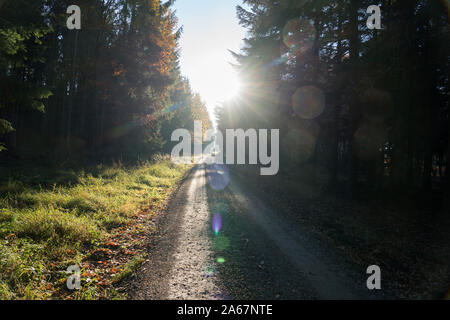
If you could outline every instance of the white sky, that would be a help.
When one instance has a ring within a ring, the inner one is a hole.
[[[238,0],[177,0],[174,5],[179,21],[179,25],[183,25],[183,34],[180,42],[181,52],[181,57],[180,61],[182,74],[188,78],[194,91],[198,92],[206,103],[212,117],[215,106],[219,103],[232,97],[238,89],[238,80],[229,62],[235,62],[228,49],[238,53],[246,30],[239,25],[235,7],[242,2]]]

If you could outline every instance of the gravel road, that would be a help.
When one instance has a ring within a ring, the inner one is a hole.
[[[223,295],[215,283],[215,278],[210,276],[205,271],[212,263],[212,247],[209,224],[209,214],[204,165],[200,165],[194,169],[183,183],[169,206],[167,216],[161,218],[157,239],[152,242],[149,248],[149,260],[138,273],[135,280],[133,280],[129,294],[132,299],[177,299],[181,300],[188,299],[222,299]]]
[[[354,270],[317,243],[300,230],[287,223],[268,205],[240,186],[236,179],[232,179],[226,190],[216,191],[209,188],[207,183],[205,165],[201,164],[195,167],[183,183],[171,201],[166,215],[160,220],[158,235],[149,245],[149,261],[145,263],[130,285],[129,293],[130,299],[367,299],[383,297],[378,293],[369,291],[366,287],[365,280],[367,276],[364,270]],[[222,231],[226,246],[219,247],[214,244],[210,223],[212,207],[220,201],[227,209],[223,216],[224,227]],[[226,263],[216,264],[218,255],[227,257]]]

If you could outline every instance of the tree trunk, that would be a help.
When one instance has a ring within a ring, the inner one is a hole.
[[[331,145],[330,164],[330,175],[329,186],[330,190],[335,190],[337,186],[338,182],[338,175],[339,153],[339,124],[340,106],[336,106],[334,111],[331,128],[331,134],[330,139],[332,139]]]
[[[359,123],[359,114],[360,112],[358,102],[359,104],[358,93],[353,91],[350,103],[350,134],[349,138],[350,166],[350,184],[352,196],[353,196],[357,189],[359,166],[358,149],[357,142],[355,139],[355,133],[358,129]],[[349,42],[350,46],[349,50],[350,54],[350,60],[352,64],[352,68],[350,71],[351,82],[354,86],[359,80],[359,56],[360,40],[358,26],[358,17],[359,3],[356,1],[351,1],[350,4],[349,31],[350,30]]]
[[[446,181],[446,189],[444,195],[444,202],[443,207],[445,211],[445,212],[449,213],[450,211],[450,167],[449,169],[450,163],[450,120],[448,126],[449,126],[448,141],[446,159],[445,175]]]

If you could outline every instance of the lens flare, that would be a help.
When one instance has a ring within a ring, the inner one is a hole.
[[[286,63],[290,58],[289,53],[286,53],[281,56],[282,57],[277,58],[270,63],[266,65],[266,68],[274,67],[275,66]]]
[[[224,259],[226,258],[220,257],[217,259],[217,262],[223,264],[221,263],[225,263],[226,260]]]
[[[215,234],[217,235],[221,229],[222,227],[222,218],[220,214],[219,213],[215,213],[212,219],[212,228]]]
[[[181,104],[177,104],[164,108],[163,113],[164,114],[168,114],[177,110],[181,108],[182,106],[183,108],[183,104],[179,103]]]
[[[222,251],[228,248],[230,243],[229,239],[225,236],[223,236],[219,235],[213,239],[213,245],[214,249],[219,250],[217,251]]]
[[[324,111],[325,105],[325,96],[321,90],[313,86],[305,86],[298,89],[294,94],[292,98],[292,106],[294,111],[296,115],[303,119],[311,120],[316,118]]]
[[[221,164],[213,164],[208,167],[208,169],[207,174],[209,186],[213,189],[217,191],[219,191],[224,190],[227,186],[230,180],[230,177],[228,169],[225,165]]]
[[[285,45],[288,49],[291,54],[298,56],[306,52],[311,49],[314,43],[316,36],[316,31],[314,26],[311,21],[298,18],[288,21],[288,22],[283,29],[282,36],[283,34],[283,41]]]
[[[216,268],[215,264],[207,263],[203,268],[204,275],[207,277],[211,277],[215,276],[216,272]]]
[[[275,66],[286,63],[303,54],[312,48],[316,37],[316,31],[313,23],[308,20],[304,20],[297,18],[298,19],[293,19],[288,22],[283,29],[282,34],[284,46],[281,50],[281,56],[275,59],[264,67],[268,68],[275,67]],[[303,7],[303,3],[299,5]]]

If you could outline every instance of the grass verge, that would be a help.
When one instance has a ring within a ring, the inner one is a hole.
[[[168,158],[160,157],[156,160],[131,167],[118,164],[106,167],[102,166],[81,170],[63,170],[39,168],[23,168],[19,170],[2,172],[0,182],[0,299],[101,299],[126,298],[120,291],[120,282],[134,272],[146,258],[144,254],[147,235],[156,228],[156,219],[164,210],[169,196],[190,166],[173,164]],[[73,264],[81,268],[81,289],[72,291],[67,289],[66,283],[68,276],[66,269]]]

